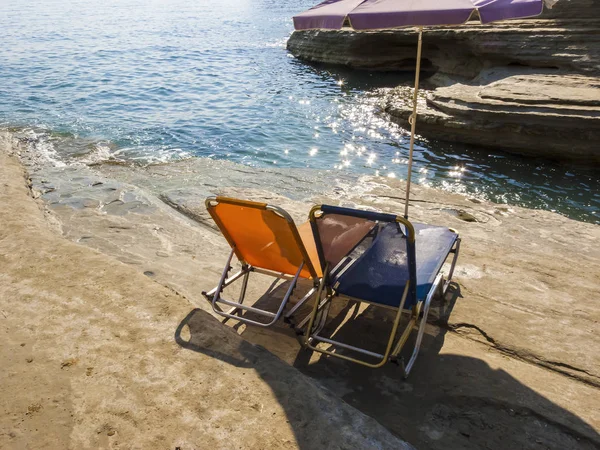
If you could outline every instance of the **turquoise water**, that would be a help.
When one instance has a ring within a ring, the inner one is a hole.
[[[291,15],[310,6],[314,0],[206,0],[198,1],[84,0],[67,2],[48,0],[0,1],[0,125],[43,129],[105,143],[106,157],[146,163],[195,156],[219,158],[256,166],[305,167],[406,178],[407,132],[389,123],[377,110],[373,89],[410,82],[410,76],[395,74],[386,75],[310,66],[295,59],[285,51],[285,43],[292,30]],[[600,223],[600,174],[595,171],[463,146],[420,140],[416,150],[414,175],[417,182],[511,204],[555,210],[576,219]],[[57,156],[68,162],[75,156],[68,148],[57,147]]]

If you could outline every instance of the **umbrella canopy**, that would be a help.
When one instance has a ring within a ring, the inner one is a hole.
[[[386,29],[410,26],[418,26],[418,39],[415,83],[413,98],[413,112],[409,120],[411,127],[404,217],[408,219],[408,214],[417,113],[417,101],[422,45],[422,32],[424,26],[460,25],[466,22],[474,16],[478,16],[482,24],[489,23],[493,21],[531,17],[541,14],[545,1],[551,6],[555,0],[326,0],[293,18],[295,30],[326,29],[340,29],[347,23],[356,30],[365,30]]]
[[[435,26],[463,24],[476,13],[483,24],[501,20],[523,18],[540,15],[543,8],[543,0],[328,0],[294,17],[294,25],[296,30],[318,29],[340,29],[348,18],[351,27],[357,30],[364,30],[383,29],[410,26]]]

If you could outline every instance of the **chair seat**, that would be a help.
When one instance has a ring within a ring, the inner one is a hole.
[[[346,270],[335,280],[334,287],[338,293],[355,298],[378,304],[395,307],[399,306],[406,283],[409,277],[406,248],[406,237],[399,233],[396,224],[390,222],[380,231],[370,247]],[[416,273],[417,281],[416,302],[424,300],[431,288],[435,279],[448,255],[458,238],[458,234],[444,227],[413,223],[416,235]],[[411,308],[415,302],[410,296],[406,301],[405,308]]]
[[[318,278],[317,271],[313,263],[318,262],[314,240],[309,226],[299,230],[290,216],[284,210],[265,203],[222,197],[209,197],[206,202],[207,210],[235,252],[239,260],[254,267],[288,275],[294,276],[304,261],[304,266],[300,272],[300,277],[307,279]],[[307,252],[312,252],[315,256],[310,256]],[[305,249],[305,244],[309,245],[309,249]]]

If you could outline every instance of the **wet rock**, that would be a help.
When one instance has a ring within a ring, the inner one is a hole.
[[[152,206],[147,204],[140,200],[122,200],[118,199],[120,200],[115,200],[103,206],[102,209],[109,214],[120,216],[122,216],[132,212],[143,214],[147,213],[153,210],[155,208]]]
[[[212,193],[202,189],[174,189],[160,194],[159,198],[165,203],[191,219],[217,230],[217,228],[207,211],[203,200]]]
[[[83,199],[82,202],[83,207],[88,208],[94,208],[99,206],[100,204],[101,203],[97,200],[91,199]]]
[[[473,215],[462,209],[456,210],[458,209],[456,209],[447,208],[443,210],[466,222],[478,222],[477,218]]]

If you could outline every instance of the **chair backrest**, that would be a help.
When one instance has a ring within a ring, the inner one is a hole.
[[[263,203],[242,200],[223,197],[209,197],[206,201],[207,210],[233,249],[239,260],[252,266],[290,275],[295,275],[300,265],[304,260],[304,266],[300,274],[301,278],[316,278],[317,275],[293,220],[283,209]]]
[[[410,282],[409,297],[416,297],[416,271],[415,230],[410,222],[402,217],[391,214],[325,205],[320,205],[313,208],[310,213],[310,220],[315,238],[319,258],[324,272],[326,264],[328,273],[337,268],[333,279],[329,278],[329,283],[335,284],[335,279],[344,269],[344,258],[348,256],[355,260],[362,257],[370,249],[380,252],[381,241],[376,247],[378,233],[385,229],[385,247],[393,245],[394,249],[390,248],[386,256],[386,267],[392,269],[396,267],[399,272],[408,273]],[[404,253],[404,257],[399,257],[399,253]]]

